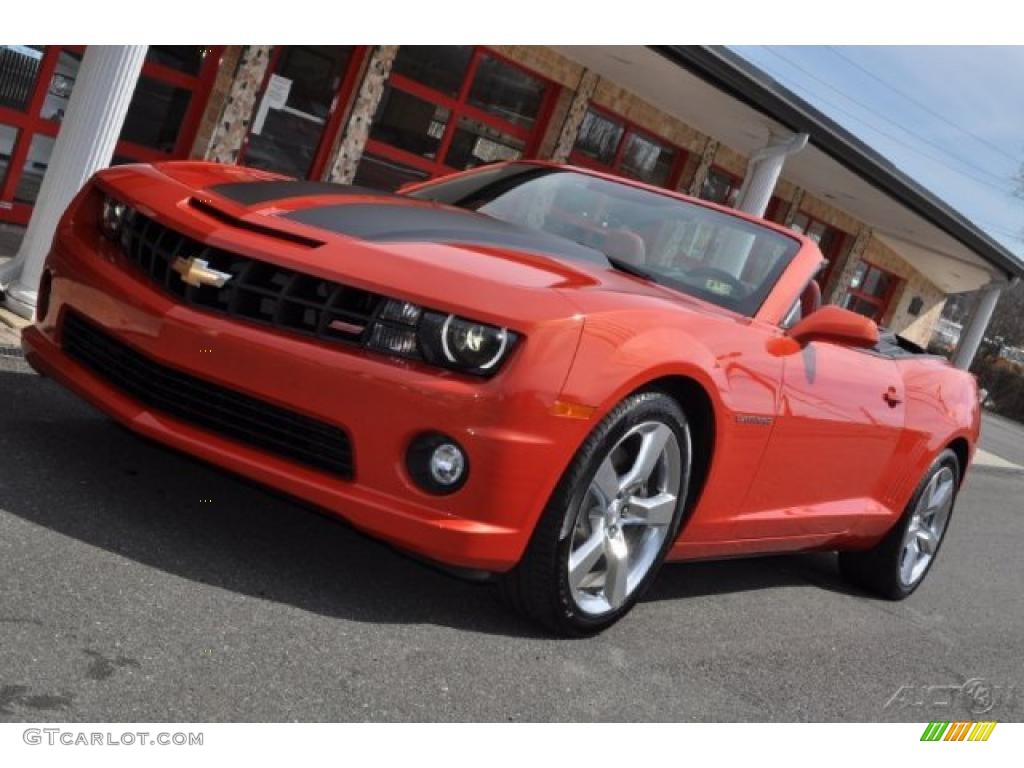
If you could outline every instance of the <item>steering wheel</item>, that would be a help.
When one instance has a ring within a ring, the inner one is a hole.
[[[725,283],[729,286],[729,290],[727,294],[721,294],[736,298],[747,293],[747,288],[741,281],[730,273],[722,269],[706,266],[701,266],[686,271],[685,275],[688,280],[695,277],[698,281],[702,278],[705,278],[704,285],[700,286],[715,293],[720,293],[709,288],[706,285],[707,280],[716,280]]]

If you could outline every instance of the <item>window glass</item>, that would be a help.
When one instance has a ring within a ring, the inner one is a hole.
[[[862,261],[857,264],[849,287],[849,292],[844,301],[842,306],[881,322],[890,297],[899,280],[896,276],[886,271]]]
[[[30,204],[34,204],[37,198],[40,187],[51,156],[55,140],[48,136],[37,134],[32,138],[26,159],[13,198],[18,202]]]
[[[848,295],[843,303],[845,308],[875,320],[879,310],[879,305],[864,298],[852,295]]]
[[[888,294],[893,282],[892,276],[880,270],[872,269],[869,274],[863,288],[864,291],[878,297],[884,297]]]
[[[468,208],[498,219],[558,235],[604,254],[621,268],[743,314],[754,315],[798,249],[798,242],[765,227],[669,196],[581,173],[526,165],[512,165],[482,171],[471,176],[433,183],[412,194],[419,199],[432,199]]]
[[[435,159],[450,115],[449,110],[389,86],[385,89],[370,132],[371,138],[430,159]]]
[[[808,227],[810,222],[809,218],[805,214],[798,212],[795,216],[791,224],[791,229],[801,233],[806,233]]]
[[[191,92],[143,75],[137,83],[122,130],[120,138],[153,149],[169,153],[173,152],[191,97]]]
[[[523,153],[525,146],[523,142],[473,119],[463,117],[460,118],[445,160],[446,164],[457,169],[464,169],[492,162],[518,159]]]
[[[354,184],[358,186],[394,191],[405,184],[423,180],[427,178],[427,174],[399,163],[368,153],[364,153],[358,165],[354,179]]]
[[[18,134],[18,130],[12,126],[8,125],[0,124],[0,188],[5,182],[11,159]]]
[[[65,51],[61,51],[58,56],[57,62],[46,93],[40,114],[41,118],[62,122],[73,87],[77,77],[82,58],[80,54]]]
[[[194,46],[164,46],[150,45],[147,52],[147,62],[154,63],[178,70],[189,75],[198,75],[205,57],[209,49],[204,47]]]
[[[458,95],[472,55],[473,46],[404,46],[400,47],[392,66],[392,72],[409,78],[449,96],[454,97]]]
[[[247,165],[276,171],[297,177],[308,177],[322,139],[332,105],[344,78],[352,53],[352,46],[288,46],[282,50],[272,74],[260,98],[247,141],[243,161]]]
[[[668,183],[675,159],[675,152],[652,140],[635,133],[631,133],[627,136],[620,167],[624,174],[654,185],[664,186]]]
[[[734,186],[732,177],[715,169],[710,169],[702,186],[699,197],[705,200],[725,205],[734,205],[738,190]]]
[[[19,111],[25,111],[29,104],[42,59],[43,46],[2,45],[0,49],[0,106]]]
[[[544,82],[505,62],[484,54],[479,62],[468,98],[469,103],[514,124],[532,127],[541,107],[545,90]]]
[[[826,225],[819,221],[815,220],[804,230],[805,234],[812,240],[820,246],[822,242],[822,239],[826,231]]]
[[[611,165],[614,161],[618,146],[624,132],[624,126],[602,115],[589,110],[584,117],[577,137],[574,149],[584,155],[605,165]]]

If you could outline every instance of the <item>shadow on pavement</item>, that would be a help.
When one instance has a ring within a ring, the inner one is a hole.
[[[279,602],[323,615],[374,623],[426,623],[500,635],[539,636],[535,629],[503,607],[492,587],[461,581],[426,567],[328,517],[246,481],[149,442],[120,427],[50,381],[33,375],[0,371],[0,509],[57,532],[181,578]],[[688,597],[784,586],[812,585],[843,591],[830,554],[670,565],[663,569],[645,600],[679,600]]]

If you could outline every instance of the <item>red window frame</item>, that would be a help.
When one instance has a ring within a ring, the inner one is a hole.
[[[620,124],[624,130],[617,144],[612,162],[607,165],[576,150],[575,144],[569,155],[569,161],[573,164],[599,171],[618,175],[643,182],[643,180],[628,176],[622,172],[621,166],[628,139],[631,134],[640,136],[674,151],[676,156],[664,187],[673,190],[677,188],[684,167],[689,156],[688,151],[612,111],[591,102],[587,109],[610,121]]]
[[[457,95],[453,97],[435,90],[405,76],[392,72],[387,82],[392,87],[428,102],[443,107],[449,111],[449,117],[436,154],[436,161],[371,138],[367,140],[364,152],[426,173],[428,178],[449,174],[459,170],[444,163],[440,158],[446,158],[461,116],[465,116],[487,125],[524,142],[523,158],[535,157],[549,122],[561,87],[552,80],[485,46],[475,46]],[[545,91],[541,106],[532,128],[517,125],[469,104],[468,98],[480,61],[485,56],[499,60],[531,76],[545,84]]]
[[[727,170],[721,166],[712,163],[709,169],[709,176],[712,172],[725,177],[729,180],[729,190],[726,196],[726,200],[719,204],[732,207],[733,203],[729,202],[729,198],[735,193],[737,193],[742,183],[742,177]],[[697,193],[700,198],[706,178]],[[708,202],[716,202],[710,200]]]
[[[897,275],[866,260],[861,260],[866,268],[861,285],[867,282],[868,276],[872,269],[889,277],[889,285],[884,295],[880,296],[849,286],[846,292],[848,298],[852,297],[873,305],[876,309],[872,319],[880,325],[891,307],[894,296],[904,281]]]
[[[60,128],[60,121],[41,118],[41,110],[61,51],[83,55],[87,47],[79,45],[55,45],[45,47],[37,76],[27,108],[24,112],[0,107],[0,123],[10,125],[18,130],[6,177],[0,189],[0,220],[23,225],[28,224],[33,205],[14,201],[14,195],[33,139],[37,134],[56,138]],[[225,46],[211,46],[197,75],[190,75],[170,67],[146,61],[143,66],[141,74],[175,87],[190,90],[192,95],[172,152],[164,152],[120,139],[115,146],[114,156],[146,162],[189,157],[200,121],[217,74]]]
[[[783,224],[785,215],[787,211],[785,209],[789,204],[780,197],[773,195],[770,199],[765,211],[763,218],[774,223]],[[783,220],[775,219],[780,213]]]
[[[817,223],[839,234],[834,238],[827,251],[823,250],[822,254],[826,257],[827,267],[815,278],[824,291],[843,251],[852,238],[851,234],[839,228],[829,224],[822,219],[813,216],[800,209],[794,217],[794,223],[797,216],[803,216],[808,219],[807,231],[813,224]]]
[[[352,51],[351,57],[327,117],[307,178],[319,180],[322,176],[339,132],[342,128],[342,122],[354,94],[364,62],[369,53],[370,45],[355,45]],[[275,46],[272,50],[264,77],[253,106],[257,109],[269,84],[271,75],[275,72],[282,53],[286,46]],[[251,123],[236,159],[237,164],[243,164],[251,133]]]

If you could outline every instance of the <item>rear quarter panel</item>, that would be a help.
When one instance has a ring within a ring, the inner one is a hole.
[[[920,356],[897,361],[906,388],[905,403],[906,414],[905,427],[889,476],[897,509],[902,510],[908,502],[923,474],[939,453],[959,439],[966,441],[968,465],[973,457],[980,431],[980,411],[976,383],[972,375],[951,366],[941,357]],[[968,466],[962,466],[962,476]]]

